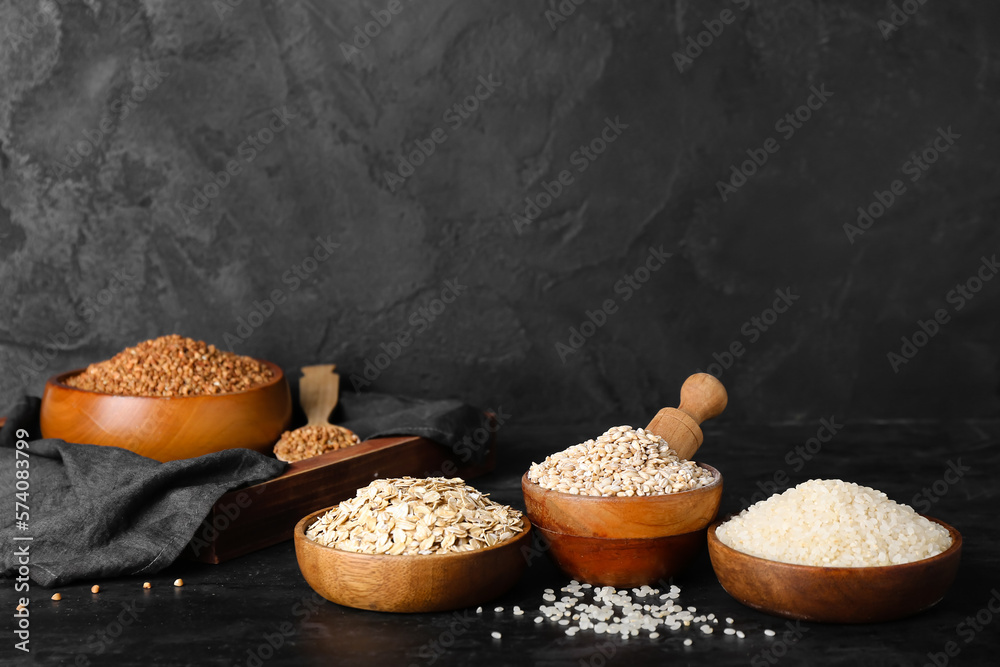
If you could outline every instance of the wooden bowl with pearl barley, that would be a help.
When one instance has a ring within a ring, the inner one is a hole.
[[[531,521],[522,517],[524,529],[511,538],[493,546],[471,551],[420,555],[365,554],[345,551],[321,544],[305,535],[308,527],[334,506],[309,514],[296,524],[293,535],[297,560],[304,578],[313,590],[328,600],[344,606],[375,611],[406,613],[447,611],[478,605],[500,596],[512,588],[522,575],[527,565],[527,560],[522,550],[530,547]]]
[[[267,361],[259,361],[271,370],[273,376],[266,382],[243,391],[220,394],[170,397],[115,395],[77,388],[66,384],[67,379],[85,371],[80,369],[56,375],[47,381],[42,400],[40,417],[42,436],[77,443],[120,447],[162,462],[188,458],[233,448],[247,448],[270,454],[274,444],[291,421],[292,405],[288,384],[280,367]]]
[[[684,569],[705,545],[706,528],[716,517],[721,499],[723,482],[721,473],[710,465],[696,463],[713,477],[710,483],[697,488],[673,493],[638,496],[593,496],[562,492],[544,488],[531,480],[527,472],[522,478],[522,489],[528,515],[545,541],[556,564],[573,578],[597,585],[628,587],[655,583]],[[645,433],[660,438],[683,461],[691,461],[705,439],[700,424],[722,413],[728,402],[727,391],[718,379],[704,372],[687,377],[681,388],[679,406],[662,408],[644,429]],[[635,441],[638,437],[630,436],[625,441]]]
[[[596,585],[628,587],[654,583],[682,571],[704,547],[706,528],[717,516],[723,488],[722,474],[710,465],[698,464],[712,474],[714,480],[706,486],[670,494],[625,497],[582,496],[545,489],[531,481],[526,473],[522,478],[522,488],[527,512],[558,566],[573,578]]]
[[[952,526],[931,517],[924,517],[947,528],[952,540],[951,546],[943,552],[925,559],[897,565],[869,567],[822,567],[787,563],[765,559],[742,552],[723,543],[715,533],[721,522],[713,524],[707,534],[710,558],[720,584],[736,600],[747,606],[773,615],[816,622],[853,624],[890,621],[914,615],[938,603],[944,596],[956,577],[962,549],[962,536]]]

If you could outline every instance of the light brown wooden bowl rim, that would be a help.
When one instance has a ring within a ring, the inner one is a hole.
[[[677,533],[668,535],[645,537],[610,537],[588,536],[563,532],[550,529],[537,523],[533,525],[541,532],[582,540],[613,541],[623,542],[622,541],[636,542],[660,540],[683,537],[697,533],[701,533],[707,531],[707,527],[684,533]]]
[[[255,358],[254,360],[265,365],[273,371],[274,377],[266,382],[243,390],[216,394],[202,394],[179,396],[142,396],[123,394],[113,394],[84,389],[65,384],[64,380],[72,376],[80,374],[86,371],[87,367],[68,371],[54,375],[47,380],[47,384],[53,385],[65,390],[98,396],[120,398],[152,400],[210,399],[247,394],[265,389],[284,381],[284,374],[281,368],[272,362]]]
[[[723,483],[723,477],[719,470],[708,464],[696,462],[698,466],[706,469],[713,473],[714,479],[710,484],[693,489],[667,494],[661,494],[642,496],[596,496],[571,494],[544,488],[529,480],[527,471],[522,477],[522,486],[532,487],[532,491],[542,495],[563,498],[571,498],[583,502],[606,503],[616,503],[625,504],[639,501],[647,503],[658,502],[664,502],[691,494],[710,492]]]
[[[339,504],[308,514],[296,524],[293,533],[295,540],[301,540],[327,553],[331,556],[340,558],[347,557],[369,560],[373,563],[383,562],[399,562],[409,560],[425,563],[429,557],[437,560],[469,558],[504,548],[508,548],[525,539],[530,535],[532,524],[526,515],[522,514],[524,529],[509,539],[489,547],[463,552],[397,555],[381,554],[368,554],[341,550],[319,543],[305,535],[305,524],[310,523],[323,514],[339,506]]]
[[[716,535],[716,529],[731,517],[716,521],[709,526],[707,536],[709,551],[715,548],[741,558],[748,559],[758,568],[787,568],[802,574],[821,575],[828,573],[839,574],[871,575],[877,573],[883,573],[894,568],[898,570],[920,567],[950,559],[956,552],[961,550],[963,541],[961,535],[957,529],[943,521],[926,515],[919,515],[946,528],[952,538],[951,546],[939,554],[912,562],[891,565],[854,567],[834,566],[815,566],[771,560],[740,551],[723,543]],[[713,561],[713,571],[715,566]]]

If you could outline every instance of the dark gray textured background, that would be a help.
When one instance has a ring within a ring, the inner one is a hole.
[[[103,358],[142,339],[174,331],[220,344],[275,289],[286,299],[234,349],[290,367],[336,361],[348,379],[402,332],[413,340],[367,389],[462,398],[510,413],[520,422],[627,414],[638,420],[675,401],[680,381],[737,341],[747,350],[721,376],[731,391],[729,418],[752,421],[846,419],[997,417],[1000,280],[990,282],[959,312],[946,294],[999,250],[1000,5],[972,0],[926,3],[886,40],[876,24],[893,6],[862,1],[794,2],[775,0],[689,2],[589,1],[555,24],[545,1],[403,0],[401,12],[349,62],[342,46],[390,0],[329,2],[306,0],[199,3],[106,1],[43,4],[0,0],[0,403],[23,391],[40,392],[45,376]],[[866,233],[850,244],[842,226],[899,177],[907,190]],[[896,374],[886,357],[941,307],[951,320]],[[771,136],[781,149],[723,203],[716,184]],[[556,345],[609,297],[619,308],[580,350],[561,361]],[[736,19],[681,73],[671,55],[728,7]],[[948,126],[961,137],[914,183],[901,173],[902,164]],[[440,127],[446,139],[404,184],[391,188],[383,174]],[[512,218],[566,168],[574,179],[538,219],[518,232]],[[627,303],[615,282],[645,261],[650,245],[673,255]],[[740,329],[771,304],[778,287],[802,296],[754,343]],[[607,117],[629,125],[582,174],[572,154],[599,134]],[[787,140],[774,124],[806,101],[813,85],[834,95]],[[249,162],[240,144],[266,126],[277,106],[297,116]],[[182,211],[231,159],[243,170],[198,214]],[[458,127],[446,111],[491,76],[502,84]],[[452,278],[468,288],[423,330],[420,315]],[[340,246],[300,284],[288,273],[312,254],[319,236]]]

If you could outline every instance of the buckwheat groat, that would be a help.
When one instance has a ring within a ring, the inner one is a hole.
[[[75,388],[116,395],[158,397],[209,395],[244,391],[266,383],[273,378],[273,373],[267,365],[252,358],[218,350],[215,346],[175,334],[145,341],[124,350],[108,360],[92,364],[83,372],[66,380],[66,384]]]
[[[352,446],[360,443],[358,436],[348,429],[334,425],[320,425],[316,426],[307,426],[291,431],[284,432],[274,448],[274,454],[280,461],[293,462],[317,456],[326,452],[337,450]]]

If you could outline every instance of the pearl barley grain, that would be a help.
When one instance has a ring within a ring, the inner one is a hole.
[[[501,633],[497,631],[492,631],[491,635],[493,639],[499,639],[503,638]]]
[[[635,430],[628,426],[619,426],[610,429],[595,440],[589,440],[551,455],[540,463],[533,463],[527,474],[529,480],[547,490],[576,495],[599,496],[646,496],[670,494],[707,486],[715,481],[713,474],[692,461],[681,459],[663,438],[642,429]],[[621,589],[618,594],[623,595],[629,592]]]

